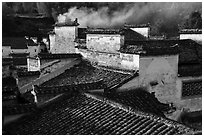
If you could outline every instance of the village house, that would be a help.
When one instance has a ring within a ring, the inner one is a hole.
[[[28,58],[28,68],[40,71],[39,77],[21,86],[20,91],[23,94],[29,94],[35,84],[39,97],[46,97],[46,95],[51,95],[60,96],[56,102],[46,109],[41,108],[35,112],[41,111],[42,113],[35,115],[35,113],[21,121],[22,125],[16,127],[8,125],[5,129],[7,135],[12,127],[12,133],[25,134],[86,134],[197,134],[192,129],[181,124],[189,121],[184,120],[183,112],[190,114],[199,112],[198,117],[191,117],[191,119],[199,119],[202,108],[201,94],[202,94],[201,62],[202,58],[201,50],[201,45],[191,39],[171,40],[151,40],[149,36],[150,30],[149,25],[126,25],[121,29],[87,28],[78,28],[77,18],[74,22],[65,17],[58,21],[55,25],[54,31],[49,33],[50,45],[49,50],[49,54],[38,54],[40,58]],[[51,61],[39,66],[44,59]],[[30,54],[35,53],[35,48],[30,48]],[[5,50],[5,56],[9,49]],[[178,122],[172,122],[169,118]],[[29,125],[35,125],[31,129]],[[5,106],[3,110],[8,110]],[[63,19],[68,21],[64,23]],[[81,118],[82,115],[87,118]]]
[[[77,26],[79,25],[76,18],[75,22],[70,20],[65,23],[63,22],[57,22],[54,26],[54,32],[51,32],[49,36],[50,42],[50,53],[54,54],[61,53],[74,53],[75,51],[75,42],[74,42],[76,38],[78,32],[78,28]]]

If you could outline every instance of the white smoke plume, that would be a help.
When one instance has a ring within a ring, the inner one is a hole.
[[[68,11],[61,16],[58,17],[59,21],[64,16],[73,20],[77,18],[80,25],[80,27],[117,27],[122,25],[125,23],[131,24],[150,23],[156,25],[154,24],[159,24],[166,23],[166,25],[171,24],[173,21],[177,23],[184,20],[184,19],[188,18],[188,15],[193,11],[200,9],[202,10],[202,4],[200,3],[134,3],[130,4],[126,4],[121,10],[119,7],[119,9],[115,11],[111,11],[108,6],[103,7],[96,9],[84,7],[79,8],[75,7],[70,8]]]

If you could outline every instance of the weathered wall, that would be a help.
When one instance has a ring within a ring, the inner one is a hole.
[[[120,58],[122,59],[121,62],[122,67],[129,69],[135,70],[139,70],[139,55],[129,54],[120,53]]]
[[[9,46],[2,46],[2,56],[3,58],[8,57],[11,52],[11,47]]]
[[[77,49],[76,47],[76,53],[80,53],[83,57],[91,61],[92,62],[98,62],[98,65],[107,66],[118,67],[118,69],[121,65],[121,63],[120,54],[118,53],[110,53],[100,52],[94,51],[83,49]]]
[[[120,42],[123,42],[123,36],[122,36],[119,34],[87,34],[87,40],[86,38],[87,47],[88,49],[96,51],[106,52],[110,52],[115,53],[119,51],[117,50],[119,50],[122,43]]]
[[[114,67],[123,69],[132,70],[138,70],[139,68],[139,55],[128,54],[116,53],[111,53],[101,52],[93,51],[85,49],[80,49],[76,48],[76,53],[80,53],[84,58],[88,59],[93,62],[98,62],[98,65]]]
[[[180,34],[180,39],[191,39],[198,42],[202,42],[202,34]]]
[[[30,56],[34,56],[38,54],[40,49],[39,50],[39,46],[28,46],[28,48],[27,52],[30,53]]]
[[[176,94],[178,94],[176,86],[176,83],[178,71],[178,55],[172,55],[170,56],[163,56],[145,57],[141,57],[139,62],[140,66],[139,72],[140,86],[147,87],[148,87],[149,91],[151,92],[155,92],[156,97],[162,102],[172,102],[178,95]],[[151,83],[158,83],[157,85],[153,84],[151,86]]]
[[[148,27],[145,27],[141,28],[129,28],[132,30],[146,37],[149,37],[149,32],[150,28]]]
[[[75,26],[65,26],[61,27],[55,27],[55,34],[56,32],[55,36],[50,36],[50,41],[51,41],[50,45],[51,49],[50,48],[51,53],[74,53],[75,51],[75,43],[74,41],[76,37],[77,33],[77,27]],[[53,40],[54,39],[56,40]]]

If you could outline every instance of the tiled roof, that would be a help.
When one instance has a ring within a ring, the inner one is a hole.
[[[120,48],[120,52],[124,53],[133,54],[138,54],[146,56],[149,55],[168,55],[177,54],[178,52],[178,44],[174,42],[175,43],[169,42],[171,41],[161,40],[150,40],[146,41],[125,41],[125,45],[124,46]]]
[[[53,26],[59,27],[70,26],[78,26],[80,24],[76,22],[66,22],[64,23],[57,23]]]
[[[13,57],[25,57],[29,56],[29,53],[10,53],[9,55]]]
[[[90,64],[84,61],[83,60],[80,64],[73,67],[68,70],[67,70],[62,74],[42,84],[41,86],[52,85],[56,85],[54,86],[61,85],[68,85],[77,84],[90,83],[98,81],[103,80],[103,83],[109,88],[133,76],[134,75],[129,74],[121,73],[109,70],[101,69],[94,67]]]
[[[114,29],[100,28],[87,28],[87,29],[86,33],[89,34],[123,34],[124,32],[124,30],[120,29]]]
[[[13,61],[14,65],[27,65],[27,58],[13,58]]]
[[[178,68],[178,76],[181,77],[194,76],[194,77],[198,76],[202,76],[202,64],[188,64],[184,65],[179,65]]]
[[[18,65],[27,65],[27,57],[15,57],[13,58],[3,58],[2,60],[3,64],[4,62],[8,62],[12,64],[17,66]]]
[[[147,40],[147,38],[140,34],[130,29],[124,29],[124,37],[125,41],[133,40],[138,41]]]
[[[125,45],[119,50],[123,53],[135,54],[148,55],[162,55],[167,54],[167,55],[171,54],[175,54],[179,53],[179,64],[200,63],[202,59],[202,46],[194,41],[189,39],[185,39],[187,40],[157,40],[139,41],[125,41]]]
[[[180,40],[176,41],[179,43],[179,64],[187,64],[191,63],[195,64],[193,63],[198,63],[202,62],[202,45],[199,44],[192,40],[188,39],[184,40]]]
[[[198,80],[194,81],[183,81],[182,90],[182,97],[186,97],[197,96],[202,96],[202,80]]]
[[[38,58],[43,59],[56,59],[71,58],[81,58],[81,54],[72,53],[66,54],[61,53],[63,54],[51,54],[45,53],[41,53],[37,55],[40,57]]]
[[[2,79],[2,87],[16,87],[16,79],[10,76],[8,77],[6,77]]]
[[[202,34],[202,29],[182,29],[184,30],[180,30],[179,33],[182,34]]]
[[[24,71],[19,71],[18,73],[17,71],[18,77],[24,77],[29,76],[40,75],[40,71],[28,71],[22,72]]]
[[[11,46],[12,49],[27,49],[26,40],[24,37],[2,37],[2,45],[5,46],[3,45],[7,46]]]
[[[132,108],[133,109],[138,110],[144,112],[151,113],[160,116],[165,117],[163,113],[168,111],[171,109],[168,104],[164,104],[158,101],[156,97],[155,99],[155,96],[146,91],[142,89],[135,89],[135,90],[119,92],[115,92],[111,93],[106,96],[107,98],[116,102]]]
[[[124,27],[127,28],[139,28],[150,27],[150,24],[136,24],[132,25],[128,24],[125,24]]]
[[[8,106],[4,106],[2,109],[3,113],[7,115],[21,114],[24,113],[30,113],[34,111],[36,111],[37,107],[36,104],[32,103],[27,103],[25,104],[17,104]]]
[[[3,37],[2,40],[2,45],[5,46],[11,46],[11,49],[27,49],[27,45],[30,46],[36,46],[38,45],[31,40],[32,39],[26,40],[26,38],[22,37]]]
[[[95,82],[88,83],[86,82],[87,83],[78,84],[74,84],[66,85],[58,86],[48,85],[37,87],[37,89],[36,89],[39,94],[54,94],[65,93],[69,92],[82,91],[88,90],[103,89],[107,87],[104,85],[102,81],[97,81]]]
[[[37,113],[26,116],[15,122],[3,128],[4,134],[27,135],[32,135],[36,134],[45,135],[56,135],[54,134],[63,135],[89,135],[87,134],[96,135],[119,135],[126,134],[130,135],[141,134],[145,134],[150,135],[159,134],[163,135],[167,134],[194,134],[193,130],[187,127],[172,121],[159,117],[148,114],[137,112],[128,111],[126,110],[95,99],[86,95],[80,95],[69,98],[62,99],[55,103],[51,106]]]

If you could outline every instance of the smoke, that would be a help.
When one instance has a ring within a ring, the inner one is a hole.
[[[173,28],[174,30],[178,28],[178,24],[182,22],[188,18],[191,12],[197,10],[201,12],[202,10],[202,3],[158,3],[154,2],[156,3],[123,3],[123,6],[120,8],[119,6],[115,11],[111,8],[114,3],[108,4],[110,5],[99,7],[101,8],[75,7],[69,8],[67,12],[62,15],[58,16],[58,19],[63,18],[67,18],[73,20],[77,18],[80,25],[80,27],[105,27],[103,28],[109,27],[113,28],[118,27],[120,27],[124,25],[124,23],[131,24],[137,24],[150,23],[152,26],[152,31],[156,33],[161,32],[172,31]]]
[[[57,21],[58,19],[66,17],[68,19],[63,19],[64,21],[75,20],[76,17],[81,27],[104,27],[102,28],[109,27],[114,28],[123,27],[124,23],[131,24],[138,24],[151,23],[151,32],[156,33],[174,33],[178,28],[178,24],[182,24],[189,16],[193,11],[197,10],[202,14],[202,2],[178,2],[174,3],[170,2],[138,2],[134,3],[124,2],[121,3],[117,2],[95,2],[97,3],[91,2],[75,2],[77,3],[71,2],[64,3],[60,2],[58,3],[48,2],[7,2],[2,4],[2,8],[3,14],[14,13],[22,13],[20,14],[28,13],[41,13],[47,16],[51,16]]]

